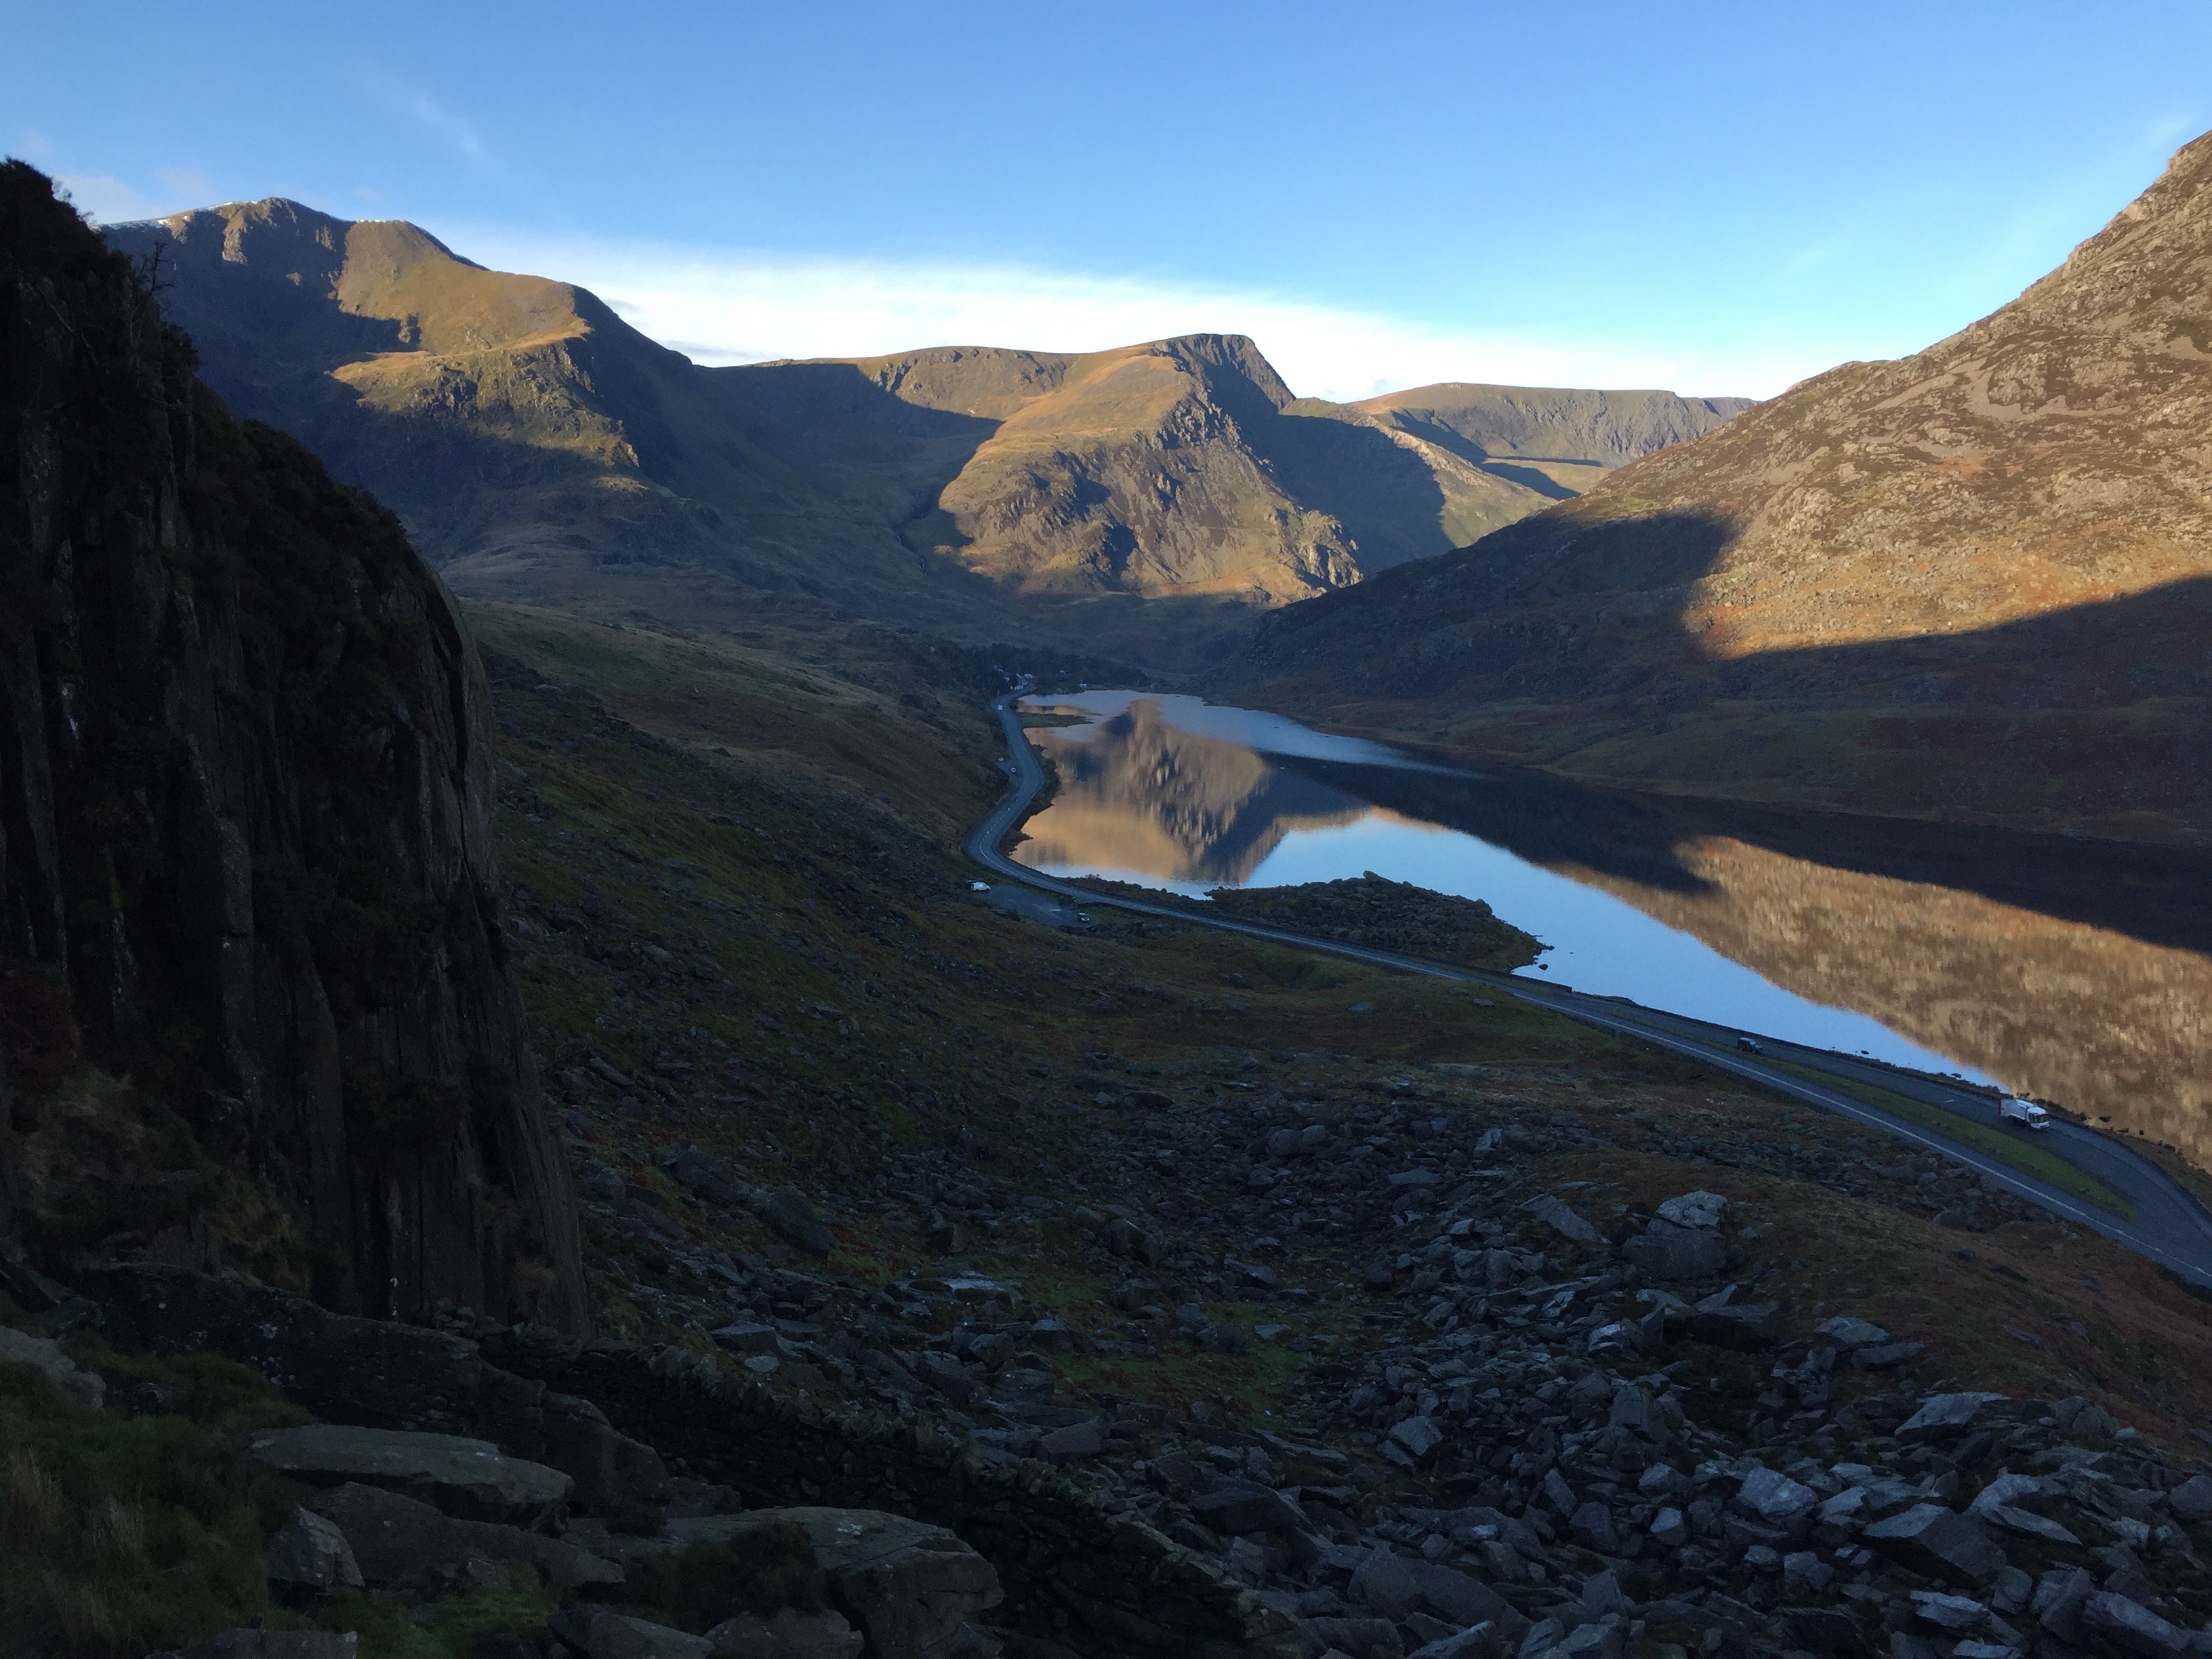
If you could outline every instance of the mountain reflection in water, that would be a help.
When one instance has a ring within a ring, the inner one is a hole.
[[[1273,885],[1376,872],[1478,898],[1551,945],[1547,978],[1808,1042],[1988,1078],[2172,1144],[2199,1165],[2212,1166],[2212,858],[2203,853],[1592,789],[1536,773],[1453,771],[1280,719],[1180,699],[1115,692],[1031,700],[1031,708],[1093,716],[1086,724],[1031,732],[1060,781],[1013,856],[1041,871],[1098,875],[1195,894],[1222,885]]]

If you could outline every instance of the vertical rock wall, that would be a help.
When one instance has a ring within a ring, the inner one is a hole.
[[[335,1260],[332,1298],[383,1317],[413,1316],[442,1297],[493,1314],[574,1327],[585,1316],[574,1208],[526,1047],[522,1006],[498,933],[485,692],[453,600],[381,507],[336,484],[296,441],[236,418],[197,381],[190,343],[161,324],[148,277],[102,245],[31,168],[0,167],[0,966],[59,981],[93,1055],[148,1088],[168,1089],[216,1156],[248,1167],[298,1207]]]

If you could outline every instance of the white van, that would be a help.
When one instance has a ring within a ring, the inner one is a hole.
[[[2005,1096],[2000,1100],[2000,1115],[2002,1121],[2036,1131],[2048,1130],[2051,1126],[2050,1115],[2044,1107],[2017,1097]]]

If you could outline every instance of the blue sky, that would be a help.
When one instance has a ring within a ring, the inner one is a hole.
[[[481,263],[580,281],[702,361],[874,352],[945,342],[1087,349],[1198,327],[1252,333],[1299,392],[1348,398],[1443,378],[1765,394],[1840,360],[1912,351],[2009,299],[2149,183],[2172,149],[2212,125],[2212,6],[2202,4],[1421,4],[634,5],[155,5],[0,0],[0,147],[67,179],[81,207],[107,220],[280,193],[346,217],[412,218]]]

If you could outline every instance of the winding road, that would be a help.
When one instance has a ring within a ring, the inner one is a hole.
[[[2132,1218],[2118,1216],[1971,1146],[1771,1063],[1779,1058],[1849,1081],[1868,1083],[1987,1124],[1997,1123],[1995,1104],[1986,1095],[1918,1073],[1635,1005],[1529,983],[1511,975],[1454,967],[1328,939],[1101,893],[1024,867],[1001,849],[1048,780],[1015,709],[1018,690],[993,701],[1006,740],[1012,780],[1008,793],[967,839],[969,857],[1000,877],[1089,908],[1106,907],[1303,947],[1413,974],[1484,985],[1595,1027],[1671,1050],[1803,1103],[1842,1115],[1959,1164],[2069,1222],[2094,1230],[2199,1285],[2212,1287],[2212,1217],[2171,1175],[2123,1142],[2077,1125],[2058,1121],[2035,1142],[2120,1196],[2136,1212]],[[1758,1057],[1737,1050],[1736,1040],[1753,1036],[1766,1052]]]

